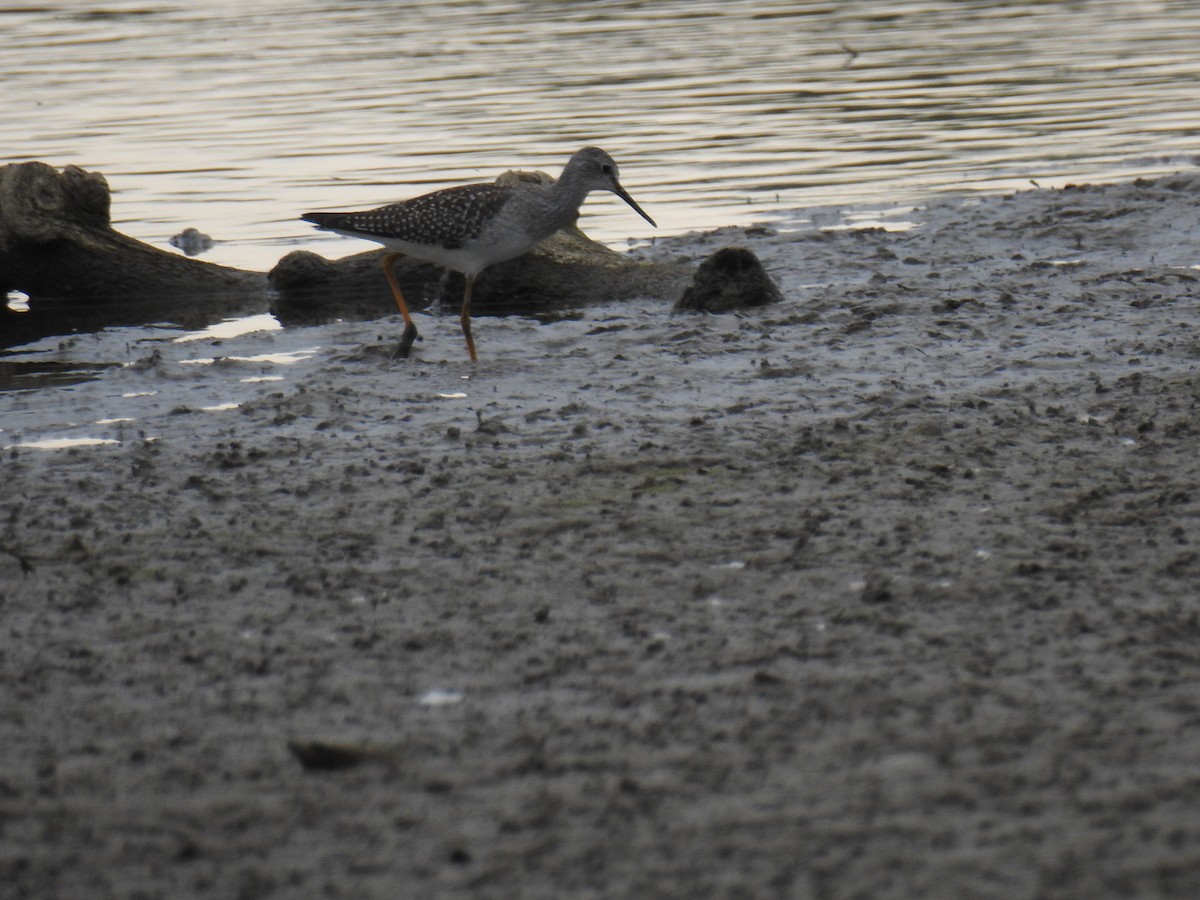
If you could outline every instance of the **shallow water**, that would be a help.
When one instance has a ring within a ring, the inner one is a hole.
[[[182,227],[195,226],[219,241],[204,259],[263,270],[297,246],[340,257],[369,245],[314,233],[295,217],[307,209],[371,206],[461,181],[489,179],[509,167],[558,169],[572,150],[588,142],[603,145],[621,161],[625,185],[660,224],[659,234],[780,217],[798,207],[916,200],[933,192],[998,189],[1149,174],[1192,165],[1200,123],[1194,90],[1200,75],[1200,6],[1187,2],[771,2],[414,2],[165,2],[67,0],[9,5],[0,12],[3,27],[0,162],[34,159],[101,170],[114,190],[113,221],[125,232],[163,247]],[[596,237],[614,243],[655,234],[623,204],[609,197],[590,200],[583,225]]]

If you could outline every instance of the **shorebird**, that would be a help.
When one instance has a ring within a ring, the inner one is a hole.
[[[625,190],[618,180],[618,167],[609,154],[596,147],[584,147],[571,157],[558,180],[550,184],[527,182],[503,185],[490,183],[464,185],[440,190],[401,202],[359,212],[309,212],[300,217],[321,229],[378,242],[391,251],[382,258],[383,268],[405,324],[397,355],[405,358],[418,334],[392,267],[397,258],[405,256],[436,264],[465,275],[465,286],[460,319],[471,361],[478,360],[470,325],[470,305],[475,279],[488,266],[520,256],[577,218],[580,206],[592,190],[606,190],[618,195],[653,226],[657,226]]]

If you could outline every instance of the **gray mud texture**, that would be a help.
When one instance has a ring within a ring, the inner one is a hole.
[[[116,331],[38,346],[31,360],[125,362],[87,383],[0,395],[3,509],[0,513],[0,895],[6,898],[1063,898],[1200,897],[1200,270],[1200,176],[1189,172],[1157,181],[944,200],[882,216],[894,229],[839,227],[838,211],[814,210],[807,228],[731,230],[658,242],[641,257],[700,260],[722,245],[750,246],[780,286],[784,302],[742,315],[670,314],[660,306],[615,303],[550,321],[478,319],[479,365],[466,363],[455,315],[417,317],[424,338],[406,362],[388,357],[400,330],[395,319],[180,341],[164,330]],[[43,442],[75,437],[111,441],[69,448]]]

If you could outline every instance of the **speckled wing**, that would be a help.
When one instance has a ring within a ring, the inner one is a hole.
[[[512,187],[491,184],[477,184],[448,188],[398,203],[360,212],[305,213],[301,218],[324,229],[376,239],[386,239],[421,245],[438,246],[448,249],[458,249],[479,236],[488,223],[495,218],[512,194]]]

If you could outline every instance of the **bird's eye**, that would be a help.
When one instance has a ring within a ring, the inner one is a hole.
[[[601,170],[603,174],[609,175],[613,174],[613,166],[609,164],[601,164]]]

